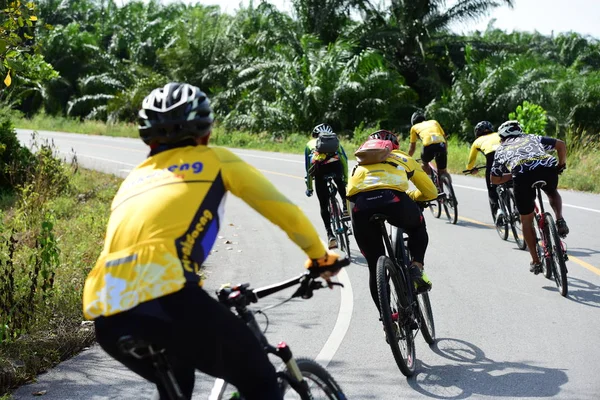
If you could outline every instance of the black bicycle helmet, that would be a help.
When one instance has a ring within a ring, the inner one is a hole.
[[[511,136],[515,136],[523,134],[523,131],[518,121],[514,120],[510,120],[503,123],[498,129],[498,133],[500,137],[505,138]]]
[[[318,137],[320,133],[334,133],[334,132],[331,126],[327,124],[323,123],[314,127],[312,131],[312,135],[313,139]]]
[[[389,131],[385,130],[379,130],[369,135],[369,140],[377,139],[384,140],[388,140],[392,142],[393,148],[394,150],[399,148],[399,141],[397,135]]]
[[[414,125],[418,123],[422,122],[426,120],[425,116],[422,112],[418,111],[417,111],[413,113],[411,117],[411,125]]]
[[[488,121],[481,121],[475,126],[474,131],[476,137],[479,137],[486,134],[494,132],[493,131],[493,125]]]
[[[138,128],[140,136],[146,144],[163,144],[176,143],[186,139],[203,137],[210,133],[213,121],[213,115],[209,100],[204,92],[197,87],[186,83],[169,83],[163,87],[155,89],[143,100],[142,107],[138,114]]]

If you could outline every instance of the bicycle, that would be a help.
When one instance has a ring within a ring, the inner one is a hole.
[[[502,214],[495,221],[496,230],[503,240],[507,240],[509,232],[508,231],[508,227],[510,226],[515,241],[519,249],[524,250],[526,249],[526,243],[522,234],[522,225],[520,215],[516,207],[516,201],[514,193],[512,181],[510,181],[503,184],[497,185],[496,189],[499,199],[499,206],[502,210]]]
[[[387,215],[381,214],[376,214],[371,217],[371,222],[380,224],[387,254],[382,256],[378,259],[376,272],[377,286],[381,315],[387,340],[397,365],[402,373],[409,378],[414,374],[416,367],[416,361],[414,339],[419,329],[428,345],[435,344],[435,327],[431,305],[428,292],[415,293],[413,282],[409,273],[410,259],[409,252],[406,244],[407,238],[401,228],[393,226],[389,235],[386,228]]]
[[[283,362],[285,367],[277,372],[277,377],[285,399],[296,399],[307,400],[316,399],[317,390],[321,391],[323,398],[333,400],[346,400],[346,397],[339,385],[324,367],[315,361],[307,358],[295,358],[286,342],[280,342],[276,347],[269,344],[255,317],[255,313],[261,313],[266,316],[263,311],[254,312],[247,307],[252,303],[256,303],[260,299],[285,289],[298,285],[300,286],[291,297],[278,305],[299,297],[306,299],[312,298],[313,291],[326,287],[344,286],[337,282],[324,283],[316,280],[313,272],[309,271],[301,275],[276,284],[253,290],[248,283],[231,287],[226,284],[216,291],[219,302],[231,309],[246,323],[262,344],[266,353],[279,357]],[[124,336],[119,341],[119,346],[122,352],[140,359],[150,358],[156,370],[158,378],[167,392],[170,400],[180,400],[184,398],[168,362],[165,350],[143,340],[129,336]],[[227,393],[228,383],[221,379],[217,379],[209,396],[209,400],[244,400],[238,392]],[[350,263],[347,258],[338,261],[338,266],[346,266]]]
[[[349,224],[349,218],[343,218],[343,211],[336,196],[338,190],[334,182],[335,174],[329,174],[324,177],[326,181],[329,195],[328,210],[331,217],[331,224],[332,232],[336,235],[341,250],[345,252],[348,258],[351,258],[349,235],[352,233]]]
[[[536,191],[536,199],[534,211],[536,240],[537,251],[542,262],[543,273],[546,278],[551,279],[554,275],[554,279],[560,294],[565,298],[568,293],[567,269],[566,264],[568,257],[563,243],[560,239],[556,225],[552,215],[544,210],[541,192],[541,188],[546,185],[546,181],[537,181],[532,186]]]
[[[452,184],[447,175],[445,175],[440,178],[435,164],[429,161],[429,165],[431,172],[430,177],[441,195],[443,192],[443,196],[438,196],[434,203],[433,201],[429,202],[429,208],[435,218],[440,218],[442,209],[442,205],[446,215],[452,224],[456,224],[458,220],[458,204]],[[419,158],[417,162],[423,162]]]

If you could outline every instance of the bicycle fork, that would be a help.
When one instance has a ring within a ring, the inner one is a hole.
[[[297,393],[301,394],[302,400],[313,400],[313,397],[309,389],[308,384],[304,379],[290,348],[285,342],[281,342],[275,347],[268,345],[266,348],[267,352],[280,358],[286,366],[289,372],[289,376],[280,372],[280,376],[287,381],[290,385]]]

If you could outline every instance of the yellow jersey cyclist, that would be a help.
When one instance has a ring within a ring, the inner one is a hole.
[[[513,180],[516,207],[521,217],[524,239],[528,247],[532,260],[530,264],[530,271],[538,275],[542,270],[541,262],[536,249],[533,222],[536,193],[532,185],[538,181],[545,181],[546,185],[542,188],[548,197],[552,208],[556,215],[556,223],[559,235],[564,238],[570,232],[562,214],[562,200],[557,188],[559,171],[566,168],[566,144],[561,140],[535,135],[528,135],[524,133],[518,121],[511,120],[504,123],[498,128],[498,133],[501,138],[501,143],[496,152],[491,174],[491,183],[498,184]],[[557,151],[558,160],[545,152],[553,149]]]
[[[148,158],[132,170],[120,187],[112,203],[103,249],[96,264],[86,279],[83,297],[83,310],[86,318],[94,320],[97,341],[108,354],[142,377],[156,384],[161,398],[169,398],[157,378],[151,361],[123,354],[116,345],[121,337],[128,335],[153,343],[165,349],[177,381],[186,399],[192,398],[196,369],[232,383],[246,399],[262,400],[266,399],[281,400],[275,370],[253,333],[242,321],[203,290],[199,271],[208,256],[223,221],[224,201],[228,191],[240,197],[249,205],[283,230],[311,258],[306,267],[314,268],[323,267],[323,276],[327,278],[338,269],[337,255],[327,252],[313,227],[303,212],[276,189],[259,171],[226,149],[208,147],[213,118],[208,98],[199,88],[188,84],[171,83],[152,91],[144,100],[139,115],[139,133],[144,142],[151,147]]]
[[[500,136],[494,130],[492,123],[488,121],[481,121],[475,126],[474,131],[476,139],[472,144],[466,169],[470,170],[474,168],[478,152],[485,154],[486,162],[485,178],[489,201],[493,219],[496,221],[499,211],[498,198],[498,194],[496,190],[496,185],[492,184],[490,178],[491,170],[493,163],[496,149],[500,144]],[[474,170],[470,173],[477,174],[478,170]]]
[[[435,159],[436,164],[439,176],[446,174],[451,182],[451,178],[447,171],[447,144],[444,130],[436,120],[426,120],[425,115],[417,110],[411,117],[410,143],[408,155],[412,157],[416,149],[416,143],[418,138],[422,141],[423,147],[421,155],[422,168],[429,176],[431,173],[429,162]]]
[[[415,201],[428,201],[436,198],[438,194],[434,184],[416,161],[405,153],[398,150],[399,144],[397,136],[391,132],[384,130],[379,130],[370,135],[368,140],[383,140],[392,142],[392,151],[383,162],[366,165],[358,165],[353,169],[348,186],[348,198],[350,205],[353,230],[356,242],[367,262],[369,270],[369,286],[372,298],[379,310],[379,305],[376,280],[376,267],[378,258],[386,253],[379,226],[369,221],[372,216],[379,213],[387,215],[390,223],[403,229],[409,236],[408,246],[412,258],[410,272],[418,291],[426,291],[432,288],[431,282],[423,270],[425,255],[428,243],[428,235],[422,211]],[[409,179],[416,186],[416,190],[409,190]]]
[[[337,241],[331,227],[331,218],[328,208],[328,204],[329,194],[325,177],[329,175],[334,175],[334,181],[342,201],[344,218],[348,216],[346,197],[346,187],[348,179],[348,163],[347,156],[342,146],[332,128],[327,124],[322,123],[314,127],[311,135],[312,139],[308,141],[305,147],[305,167],[306,175],[305,180],[306,186],[306,190],[305,194],[309,197],[313,195],[313,181],[320,207],[320,213],[327,232],[329,250],[337,247]]]

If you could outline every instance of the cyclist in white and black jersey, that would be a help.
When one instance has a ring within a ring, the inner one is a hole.
[[[541,262],[537,253],[535,243],[535,236],[533,228],[534,208],[536,193],[532,186],[535,182],[544,180],[547,184],[542,188],[549,198],[550,204],[556,215],[556,222],[559,235],[564,238],[570,232],[562,214],[562,199],[557,190],[559,172],[566,168],[566,146],[562,140],[536,135],[528,135],[524,133],[518,121],[508,121],[499,126],[498,133],[501,138],[500,146],[496,150],[491,172],[491,183],[496,184],[502,184],[513,179],[516,207],[521,216],[524,238],[532,258],[529,270],[537,274],[541,271]],[[545,152],[550,150],[556,150],[559,160]]]

